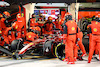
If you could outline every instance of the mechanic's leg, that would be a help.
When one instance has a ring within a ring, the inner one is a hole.
[[[74,60],[75,62],[78,56],[78,47],[75,43],[74,48]]]
[[[99,52],[99,61],[100,59],[100,42],[96,44],[98,45],[95,47],[99,47],[97,48]]]
[[[86,56],[86,52],[82,42],[82,40],[81,38],[79,42],[78,40],[78,44],[83,53],[82,56]]]
[[[92,40],[90,45],[89,43],[89,49],[90,47],[89,52],[88,63],[90,63],[94,52],[95,46],[96,43],[93,41]]]
[[[70,63],[74,64],[74,60],[73,51],[74,43],[70,40],[69,39],[67,43],[68,47],[68,58],[69,56],[68,60],[68,64],[72,64]]]

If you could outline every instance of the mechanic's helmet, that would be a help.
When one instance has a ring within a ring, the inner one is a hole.
[[[20,13],[17,14],[17,19],[20,19],[22,17]]]
[[[96,17],[96,21],[100,22],[100,14],[99,14],[94,17]]]
[[[34,17],[36,16],[34,12],[32,15],[32,18],[36,18]]]
[[[50,16],[49,15],[48,20],[52,20],[54,19]]]
[[[72,20],[72,14],[71,14],[67,12],[65,15],[65,19],[66,21],[71,20]]]
[[[4,17],[3,16],[0,12],[0,18]]]
[[[50,15],[48,18],[49,23],[50,21],[51,23],[53,19]]]
[[[6,18],[9,18],[10,17],[10,13],[6,11],[3,12],[3,13]]]

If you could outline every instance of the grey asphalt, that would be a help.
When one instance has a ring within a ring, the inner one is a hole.
[[[67,62],[64,62],[56,58],[52,58],[50,59],[42,57],[37,58],[30,56],[26,57],[24,59],[20,60],[15,60],[8,57],[0,57],[0,67],[100,67],[100,61],[98,61],[94,59],[93,58],[90,64],[86,62],[88,61],[87,60],[83,61],[76,60],[78,61],[74,63],[76,64],[74,64],[70,65],[72,64],[67,64]],[[85,59],[89,58],[87,56],[86,55]]]

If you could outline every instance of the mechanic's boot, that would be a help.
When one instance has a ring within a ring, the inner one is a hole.
[[[83,60],[82,56],[78,56],[77,59],[81,61]]]
[[[97,54],[92,57],[98,61],[99,61],[99,54],[98,56]]]
[[[88,61],[89,64],[91,61]]]

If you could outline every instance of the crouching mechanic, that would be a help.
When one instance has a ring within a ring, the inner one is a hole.
[[[65,45],[65,61],[68,57],[68,63],[66,64],[75,64],[74,59],[74,57],[77,57],[73,54],[76,53],[77,53],[77,47],[76,43],[77,39],[76,41],[77,37],[78,29],[76,22],[72,20],[72,15],[70,13],[66,13],[65,16],[65,20],[67,20],[67,21],[64,26],[64,31],[63,38],[63,42]]]
[[[89,34],[91,38],[89,46],[89,52],[88,63],[90,63],[94,52],[95,48],[99,51],[99,61],[100,59],[100,15],[99,13],[96,17],[96,22],[95,22],[89,26]],[[90,39],[90,38],[89,37],[89,39]]]
[[[35,27],[34,29],[34,27],[30,27],[30,29],[28,33],[27,33],[25,37],[26,38],[26,42],[25,40],[24,44],[27,44],[34,41],[35,40],[39,38],[39,32],[41,31],[39,27]]]
[[[50,16],[49,16],[47,21],[44,25],[42,30],[43,34],[52,34],[53,32],[52,31],[55,27],[54,23],[52,22],[53,18]]]
[[[16,39],[17,35],[16,30],[15,31],[12,27],[8,27],[5,32],[4,35],[6,40],[7,38],[10,45],[12,41]]]
[[[6,11],[4,11],[0,19],[0,28],[2,29],[2,33],[3,35],[7,27],[9,27],[9,23],[10,24],[7,20],[7,18],[11,17],[10,16],[10,13]]]

